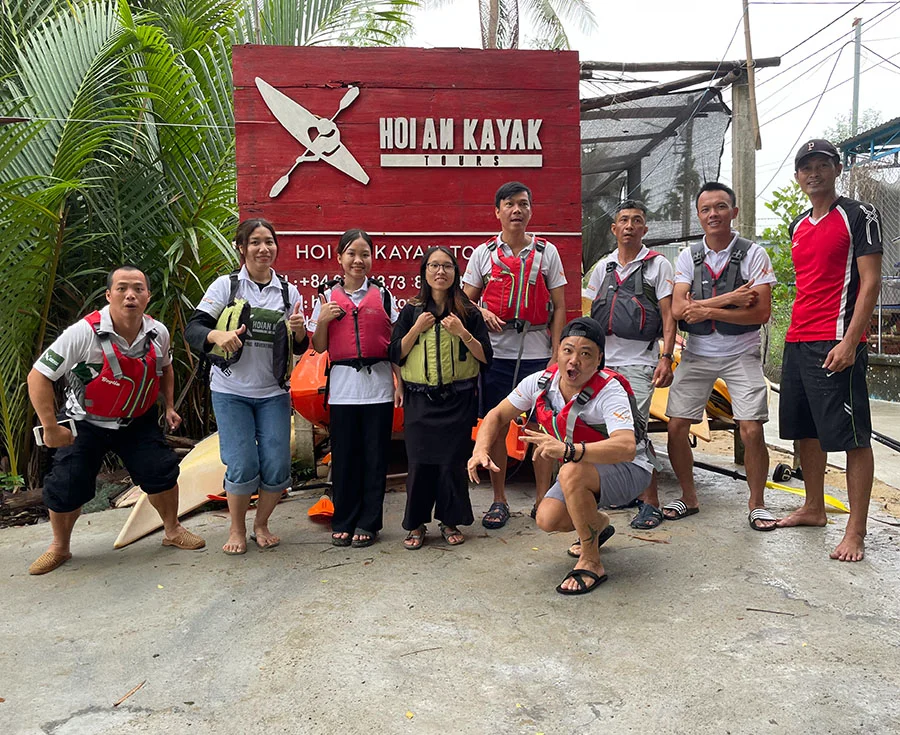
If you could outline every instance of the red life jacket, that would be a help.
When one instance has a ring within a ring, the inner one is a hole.
[[[356,306],[344,289],[341,281],[332,287],[330,301],[339,305],[345,311],[345,317],[332,320],[328,326],[328,353],[332,364],[343,364],[352,366],[361,371],[364,366],[387,360],[392,327],[389,314],[390,306],[390,295],[376,280],[369,279],[369,287],[360,304]]]
[[[128,357],[113,343],[110,334],[100,330],[101,312],[95,311],[84,317],[98,337],[104,356],[103,366],[98,376],[85,385],[84,406],[87,415],[108,419],[131,418],[142,415],[154,405],[159,393],[162,371],[161,358],[153,341],[156,336],[156,331],[147,332],[145,339],[144,355],[140,357]]]
[[[547,432],[561,441],[582,442],[590,443],[607,439],[609,434],[605,424],[595,426],[585,423],[579,416],[589,402],[598,396],[604,387],[612,380],[618,381],[628,394],[634,416],[636,416],[633,391],[626,378],[615,372],[604,368],[591,377],[579,393],[575,396],[559,411],[555,411],[550,404],[547,394],[553,378],[558,371],[558,365],[554,365],[543,373],[538,383],[542,391],[535,403],[535,417],[540,426]]]
[[[485,243],[491,254],[491,274],[482,294],[481,300],[483,305],[507,323],[506,328],[514,328],[519,332],[546,328],[549,322],[551,297],[545,279],[540,271],[547,240],[537,237],[533,237],[533,244],[526,257],[501,255],[499,236]]]

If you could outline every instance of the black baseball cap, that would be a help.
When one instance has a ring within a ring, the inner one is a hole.
[[[823,154],[832,157],[836,163],[840,163],[840,155],[834,145],[827,140],[823,139],[811,139],[799,148],[795,156],[795,170],[797,170],[804,159],[813,154]]]
[[[603,328],[600,323],[589,317],[579,317],[566,324],[561,334],[561,339],[568,337],[583,337],[597,344],[601,353],[605,353],[605,338]]]

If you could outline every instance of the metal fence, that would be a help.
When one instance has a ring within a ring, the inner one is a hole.
[[[884,251],[882,266],[882,286],[878,302],[869,331],[870,353],[882,355],[900,355],[900,167],[893,161],[882,159],[852,166],[844,172],[841,182],[841,191],[847,196],[874,204],[881,214]]]

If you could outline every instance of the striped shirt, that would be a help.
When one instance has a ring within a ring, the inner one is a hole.
[[[790,324],[786,337],[786,342],[834,341],[843,339],[853,316],[859,288],[858,257],[883,253],[880,215],[873,205],[840,196],[832,205],[828,214],[817,221],[812,220],[812,210],[805,212],[791,223],[792,257],[796,275],[796,295]]]

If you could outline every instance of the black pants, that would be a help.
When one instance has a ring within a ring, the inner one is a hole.
[[[334,533],[353,533],[357,528],[375,534],[383,528],[383,507],[393,414],[393,403],[381,403],[362,405],[330,405],[331,422],[330,429],[332,456],[332,473],[334,512],[332,527]]]
[[[406,509],[402,527],[409,531],[431,521],[432,507],[436,519],[449,526],[470,525],[474,522],[473,512],[469,495],[469,485],[465,462],[457,460],[444,464],[421,464],[410,461],[408,468]]]

